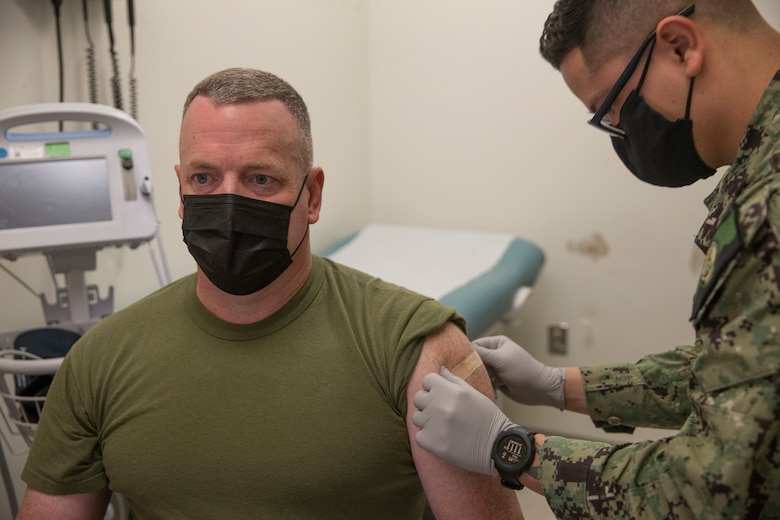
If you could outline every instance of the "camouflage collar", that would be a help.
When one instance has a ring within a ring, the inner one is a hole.
[[[777,164],[772,167],[774,153],[775,162],[779,161],[780,147],[780,71],[778,71],[765,91],[752,117],[734,161],[722,178],[715,189],[704,201],[709,213],[696,238],[696,243],[703,251],[707,250],[723,216],[741,199],[749,196],[755,190],[773,180],[778,170]]]

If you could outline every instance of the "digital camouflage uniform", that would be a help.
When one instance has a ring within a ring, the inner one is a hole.
[[[637,364],[582,367],[589,412],[596,425],[608,431],[629,431],[638,426],[680,429],[678,434],[667,439],[622,445],[550,437],[541,449],[540,480],[552,510],[561,518],[735,518],[758,519],[780,518],[780,276],[780,76],[778,72],[759,103],[735,159],[714,192],[705,201],[710,212],[695,241],[707,256],[694,299],[692,320],[696,333],[695,345],[643,358]]]

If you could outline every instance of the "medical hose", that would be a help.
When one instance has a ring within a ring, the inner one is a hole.
[[[64,103],[64,66],[62,46],[61,15],[61,10],[62,0],[52,0],[52,3],[54,10],[56,29],[57,48],[59,68],[59,101]],[[59,121],[59,131],[63,132],[63,121]]]
[[[88,0],[82,0],[85,35],[87,40],[88,46],[86,50],[87,69],[89,96],[89,102],[95,104],[98,102],[97,95],[97,70],[94,44],[89,29],[88,6]]]
[[[111,81],[111,86],[115,108],[122,110],[123,108],[121,85],[121,76],[119,70],[119,65],[118,56],[115,47],[115,41],[113,28],[112,15],[111,0],[104,0],[105,12],[105,16],[109,39],[110,56],[113,74]]]
[[[128,0],[128,19],[130,35],[130,41],[131,63],[129,79],[130,109],[130,114],[134,119],[138,120],[138,92],[137,81],[134,76],[135,70],[135,23],[134,0]]]

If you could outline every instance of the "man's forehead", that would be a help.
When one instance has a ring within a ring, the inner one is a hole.
[[[568,87],[589,109],[593,110],[593,106],[595,101],[591,92],[594,75],[587,66],[583,53],[580,47],[576,47],[564,57],[561,63],[560,68],[564,81]]]
[[[248,133],[255,132],[293,140],[297,139],[300,133],[298,123],[283,102],[276,99],[261,100],[237,103],[215,103],[207,97],[198,96],[193,101],[183,119],[180,131],[180,143],[183,138],[191,138],[193,134],[212,134],[222,132]]]

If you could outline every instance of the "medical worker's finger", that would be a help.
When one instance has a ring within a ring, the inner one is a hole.
[[[475,339],[472,343],[475,347],[479,347],[485,349],[494,350],[500,347],[506,337],[507,336],[489,336]]]
[[[412,420],[413,422],[418,428],[423,429],[430,418],[430,414],[423,410],[417,410],[413,413]]]
[[[441,367],[440,371],[442,378],[446,380],[461,386],[465,385],[470,386],[467,382],[458,376],[454,374],[446,367]]]

